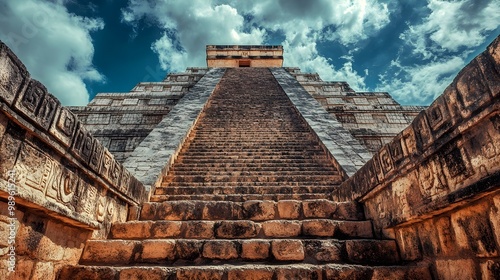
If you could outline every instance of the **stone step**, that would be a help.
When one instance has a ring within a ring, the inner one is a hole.
[[[255,238],[268,239],[291,238],[323,238],[321,237],[340,239],[365,238],[373,238],[372,226],[370,221],[351,221],[324,219],[311,219],[309,220],[271,220],[260,222],[256,222],[248,220],[204,220],[182,221],[156,220],[158,221],[132,221],[121,223],[113,223],[109,238],[114,239],[124,239],[128,240],[139,239],[159,239],[163,238],[182,239],[246,239]]]
[[[180,152],[184,154],[192,155],[201,154],[207,154],[205,153],[213,154],[217,153],[218,154],[252,154],[256,155],[263,154],[294,154],[303,155],[316,154],[320,154],[324,155],[324,151],[319,147],[315,148],[307,148],[303,147],[299,148],[272,148],[264,147],[254,148],[250,148],[234,147],[233,149],[223,148],[202,148],[184,147]]]
[[[257,163],[239,162],[235,163],[217,162],[192,163],[180,162],[176,160],[174,165],[168,170],[194,170],[197,168],[207,169],[208,168],[217,168],[221,170],[260,170],[264,171],[269,170],[279,170],[288,171],[286,170],[294,171],[307,170],[311,171],[318,170],[331,170],[337,172],[334,166],[324,164],[324,166],[316,162],[312,163],[311,162],[307,163],[294,163],[288,162],[285,166],[274,163],[265,162],[263,163]]]
[[[128,240],[114,239],[112,240],[91,240],[87,241],[79,263],[88,265],[97,264],[101,265],[158,264],[167,265],[198,264],[217,264],[223,261],[227,264],[232,263],[237,264],[243,261],[247,263],[254,262],[265,262],[282,263],[296,262],[317,264],[326,262],[333,263],[344,263],[374,265],[394,265],[399,263],[400,259],[395,240],[375,240],[371,239],[341,240],[331,239],[327,240],[307,239],[240,239],[218,240],[178,239],[158,239]]]
[[[299,175],[289,175],[285,174],[273,175],[261,175],[257,174],[253,175],[218,175],[205,174],[193,175],[181,175],[169,174],[163,178],[163,183],[176,182],[201,183],[219,182],[242,183],[251,183],[258,182],[262,183],[269,182],[291,182],[299,184],[303,182],[314,182],[318,181],[323,182],[331,182],[338,183],[342,182],[342,176],[338,175]]]
[[[63,267],[59,276],[58,280],[75,279],[97,280],[108,279],[126,280],[135,279],[162,280],[166,279],[187,280],[197,279],[230,280],[242,280],[273,279],[277,280],[306,279],[332,280],[337,279],[383,280],[429,280],[433,279],[428,266],[423,264],[408,266],[368,266],[341,264],[241,264],[237,265],[219,264],[217,265],[177,266],[173,267],[159,266],[86,266],[80,265]]]
[[[335,202],[325,199],[311,199],[307,200],[282,200],[278,201],[266,200],[250,200],[242,202],[226,201],[215,201],[195,200],[175,201],[153,202],[144,203],[141,210],[139,220],[166,220],[177,221],[200,220],[242,220],[263,221],[285,219],[299,220],[302,219],[320,219],[325,218],[329,219],[358,221],[364,218],[362,210],[358,204],[353,202]],[[239,197],[250,197],[251,195],[240,196]],[[223,195],[229,197],[231,195]]]
[[[223,181],[201,182],[173,182],[163,181],[161,185],[163,187],[190,187],[194,188],[211,187],[278,187],[307,186],[305,187],[314,186],[338,186],[343,181],[339,179],[339,180],[318,181],[286,182],[287,181],[279,182],[243,182]]]
[[[168,170],[176,174],[182,174],[185,172],[207,172],[214,169],[221,173],[235,173],[254,172],[269,173],[274,172],[295,173],[301,173],[324,172],[328,172],[331,174],[340,174],[337,170],[330,166],[322,166],[318,165],[314,166],[277,166],[273,165],[257,166],[258,165],[250,166],[244,165],[234,166],[230,166],[226,164],[212,165],[182,164],[179,163],[172,167]]]
[[[220,160],[221,159],[228,158],[232,159],[233,158],[296,158],[294,159],[301,158],[306,159],[314,157],[326,158],[326,155],[322,152],[318,152],[304,151],[300,152],[292,151],[265,151],[257,152],[237,151],[233,151],[219,152],[213,151],[197,152],[188,150],[180,153],[179,156],[183,158],[194,158],[215,157]]]
[[[168,187],[164,185],[165,187],[156,188],[155,193],[157,195],[187,195],[210,194],[238,194],[242,195],[247,194],[282,194],[315,193],[330,193],[338,187],[335,186],[308,186],[310,187],[303,186],[291,187],[285,186],[269,187],[252,187],[248,186],[228,187],[205,187],[201,188],[185,187]]]
[[[281,169],[275,170],[268,170],[264,171],[260,170],[248,171],[228,171],[212,168],[195,171],[193,170],[181,170],[183,171],[176,170],[172,170],[169,176],[214,176],[218,177],[223,176],[237,177],[252,176],[262,176],[266,177],[271,176],[290,176],[290,178],[297,176],[338,176],[338,172],[333,172],[329,170],[323,171],[318,170],[304,171],[306,170],[298,171],[290,171]]]
[[[150,202],[176,201],[191,200],[218,201],[244,202],[251,200],[270,200],[274,201],[289,200],[295,200],[318,199],[331,199],[332,195],[328,193],[314,193],[310,194],[250,194],[242,195],[238,194],[232,195],[231,194],[225,195],[212,195],[208,194],[204,195],[151,195]]]
[[[224,164],[229,166],[233,165],[256,164],[269,164],[286,165],[292,162],[296,165],[305,164],[303,165],[314,164],[322,164],[326,165],[327,163],[332,164],[330,160],[326,158],[305,159],[301,158],[279,158],[275,157],[263,158],[256,158],[252,157],[244,158],[226,158],[194,157],[182,157],[182,155],[179,155],[176,160],[176,163],[191,164],[203,164],[207,163],[220,164]]]

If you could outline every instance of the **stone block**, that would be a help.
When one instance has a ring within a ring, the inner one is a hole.
[[[222,280],[224,275],[224,271],[222,270],[215,269],[195,268],[191,268],[187,269],[182,269],[177,271],[176,275],[176,279],[179,280],[205,279],[210,280]]]
[[[500,250],[500,219],[498,218],[500,215],[500,194],[498,194],[493,197],[493,205],[495,206],[490,208],[489,217],[493,230],[494,231],[497,244],[497,249]]]
[[[451,214],[451,224],[453,228],[458,246],[463,250],[468,251],[479,257],[495,257],[499,256],[499,252],[497,246],[494,233],[488,217],[488,205],[484,203],[475,206],[466,208]]]
[[[32,280],[31,275],[33,272],[36,266],[36,262],[33,260],[25,259],[24,258],[16,260],[15,272],[8,273],[8,277],[4,278],[5,279],[26,280]],[[45,279],[43,278],[38,278],[41,279]],[[0,274],[1,276],[1,271]]]
[[[371,238],[373,237],[373,233],[371,221],[335,221],[336,225],[336,230],[334,234],[337,237],[352,237]]]
[[[5,114],[1,113],[0,114],[0,142],[6,130],[8,125],[9,120],[8,119]]]
[[[273,256],[276,260],[285,261],[299,261],[304,260],[305,256],[304,246],[300,240],[273,240],[271,243],[271,248]]]
[[[364,217],[363,211],[356,202],[349,201],[351,202],[337,202],[336,211],[332,214],[331,218],[334,219],[358,220],[360,220],[364,219]]]
[[[142,221],[130,221],[132,222],[120,223],[114,223],[111,227],[110,234],[112,238],[119,239],[133,239],[146,238],[150,237],[151,223]]]
[[[215,241],[206,241],[203,247],[203,252],[202,254],[204,258],[213,259],[220,259],[225,260],[238,258],[238,249],[235,243],[231,241],[222,241],[219,240]]]
[[[64,107],[59,107],[55,115],[55,120],[52,124],[49,130],[50,134],[51,134],[61,143],[67,148],[71,145],[72,141],[76,128],[78,124],[78,120],[75,114],[74,114],[68,109]]]
[[[333,240],[314,240],[312,241],[305,241],[306,255],[310,257],[319,262],[330,262],[341,261],[342,257],[342,244],[337,241]]]
[[[93,241],[88,241],[81,258],[81,262],[96,263],[110,264],[117,263],[125,264],[129,263],[133,256],[134,250],[135,245],[136,247],[136,242],[128,240],[91,240]]]
[[[305,200],[302,204],[304,216],[307,218],[329,218],[335,212],[336,208],[336,206],[335,202],[329,200],[323,199],[320,199],[316,200]]]
[[[192,242],[188,241],[181,240],[177,240],[175,249],[176,253],[176,259],[188,260],[192,261],[198,259],[201,255],[201,251],[203,246],[203,242],[199,241]]]
[[[267,221],[262,223],[262,228],[265,236],[270,237],[292,237],[300,235],[301,231],[301,226],[300,222],[296,221],[278,220],[274,220],[272,221]]]
[[[249,201],[244,201],[243,206],[244,216],[251,220],[257,221],[268,220],[274,219],[276,215],[275,206],[276,203],[272,201],[263,201],[251,200]]]
[[[435,260],[435,267],[437,274],[438,279],[476,279],[476,265],[473,260],[469,259],[460,259],[456,260]]]
[[[181,232],[181,230],[182,222],[178,221],[156,221],[152,224],[151,229],[151,236],[155,238],[165,238],[176,237],[180,236]]]
[[[143,267],[138,268],[133,267],[129,268],[124,268],[120,270],[118,278],[120,279],[137,280],[147,279],[150,280],[159,280],[170,279],[168,278],[171,274],[171,272],[164,268],[154,267],[149,268]]]
[[[301,203],[300,201],[290,200],[281,200],[277,202],[277,206],[278,214],[281,219],[297,219],[300,215],[301,207]]]
[[[336,223],[332,220],[320,219],[316,219],[318,220],[304,220],[302,223],[302,233],[303,235],[314,236],[333,237],[336,231]]]
[[[201,210],[194,202],[190,201],[175,201],[171,202],[168,202],[158,205],[156,212],[157,212],[156,219],[172,220],[193,220],[200,219],[201,215]]]
[[[345,243],[347,255],[347,259],[351,262],[361,264],[368,264],[387,265],[396,264],[400,259],[396,243],[392,240],[346,240]]]
[[[451,256],[456,255],[457,250],[456,245],[455,234],[452,227],[450,217],[441,217],[435,220],[435,227],[436,227],[440,245],[440,254],[444,256]]]
[[[175,260],[175,240],[143,240],[141,243],[142,247],[142,251],[140,255],[135,261],[142,262],[152,262],[166,260]]]
[[[29,81],[29,74],[25,67],[19,59],[12,52],[6,45],[0,42],[0,99],[6,103],[10,106],[14,100],[17,95],[21,94],[24,89]]]
[[[250,280],[272,279],[274,274],[273,270],[263,268],[259,269],[255,268],[255,269],[250,268],[248,269],[231,269],[228,273],[228,279]]]
[[[319,269],[311,268],[295,267],[292,267],[288,268],[281,268],[277,269],[276,274],[276,278],[277,280],[306,279],[321,279],[321,270]]]
[[[55,279],[54,263],[50,262],[37,262],[33,270],[32,274],[31,279]]]
[[[429,280],[433,279],[433,278],[428,267],[424,266],[407,266],[405,267],[398,267],[394,268],[384,267],[376,267],[373,272],[371,280],[397,280],[401,279],[410,280]]]
[[[481,263],[480,264],[481,273],[482,279],[487,280],[491,280],[500,279],[500,260],[488,260]]]
[[[444,133],[448,131],[452,124],[451,119],[451,115],[447,106],[445,98],[441,95],[429,106],[425,112],[429,125],[432,134],[434,139],[439,139]]]
[[[479,108],[490,102],[491,98],[491,94],[488,87],[484,82],[483,76],[477,60],[475,59],[462,69],[457,76],[454,81],[462,103],[462,109],[461,113],[464,118],[468,118],[474,112]]]
[[[233,217],[233,206],[234,204],[230,202],[208,202],[203,209],[202,219],[207,220],[219,220],[228,219],[229,217]]]
[[[268,258],[269,256],[270,243],[268,241],[258,240],[251,240],[249,241],[243,241],[242,244],[242,252],[241,257],[245,259],[258,260],[263,260]]]
[[[349,279],[371,279],[373,271],[371,267],[363,266],[357,266],[335,265],[329,265],[324,268],[326,280]]]
[[[9,124],[4,135],[0,144],[0,178],[3,178],[4,180],[8,180],[8,173],[13,170],[22,144],[21,138],[24,137],[25,130],[13,124]],[[16,175],[16,182],[19,181],[17,177],[19,175]]]
[[[72,145],[71,150],[72,154],[77,158],[81,160],[86,163],[88,162],[91,156],[92,152],[93,138],[91,134],[87,129],[82,123],[78,122],[75,133],[73,137]],[[102,166],[100,172],[101,175],[111,183],[113,184],[113,182],[109,180],[109,168],[106,166]],[[107,156],[109,162],[112,158],[112,155],[108,152]],[[108,168],[104,170],[103,168]]]
[[[500,92],[500,75],[497,69],[495,69],[495,66],[500,68],[497,64],[496,66],[494,60],[493,62],[493,57],[489,56],[487,53],[483,53],[475,58],[477,61],[483,75],[483,80],[485,84],[489,87],[492,96],[497,96]]]
[[[116,268],[108,266],[97,266],[93,267],[85,266],[81,266],[77,267],[63,267],[59,275],[59,279],[80,279],[93,280],[110,279],[114,279],[117,274]]]
[[[226,238],[230,239],[235,238],[247,238],[256,237],[260,230],[260,225],[255,223],[251,221],[223,221],[217,224],[216,234],[217,238]]]
[[[420,247],[420,242],[416,228],[411,226],[400,228],[396,230],[396,241],[400,250],[402,260],[409,261],[414,261],[422,259],[422,253]]]
[[[184,234],[184,238],[203,239],[209,239],[214,237],[214,227],[215,223],[214,222],[204,221],[189,221],[184,223],[183,230]]]
[[[434,224],[433,220],[427,220],[423,222],[418,224],[417,223],[417,227],[418,235],[420,240],[420,244],[422,251],[425,256],[434,256],[439,255],[441,251],[440,246],[440,241],[437,232],[437,230]]]

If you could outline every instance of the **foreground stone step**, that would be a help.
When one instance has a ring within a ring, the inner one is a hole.
[[[162,280],[166,279],[189,280],[195,279],[234,280],[251,280],[260,279],[269,280],[274,279],[279,280],[302,279],[332,280],[343,279],[372,280],[432,280],[428,265],[410,266],[368,266],[337,264],[325,264],[321,265],[301,264],[268,265],[260,264],[242,264],[240,265],[192,266],[179,266],[175,267],[153,266],[82,266],[64,267],[59,275],[59,280],[74,279],[100,280],[105,279],[118,279],[122,280],[135,279]]]
[[[223,181],[201,182],[162,182],[161,186],[166,187],[190,187],[194,188],[213,187],[278,187],[282,186],[289,187],[297,186],[295,187],[306,186],[338,186],[343,180],[337,179],[338,180],[318,181],[310,181],[294,182],[290,181],[274,182],[261,182],[255,181],[243,182]]]
[[[288,166],[290,163],[292,166],[311,165],[328,165],[332,166],[332,162],[325,158],[315,158],[314,160],[301,158],[297,159],[281,158],[280,159],[272,158],[262,159],[262,158],[228,159],[224,159],[203,157],[199,158],[189,157],[183,157],[180,155],[177,160],[178,163],[185,164],[219,164],[229,166],[236,165],[234,166],[239,166],[248,164],[253,165],[271,165]]]
[[[238,194],[234,194],[218,195],[214,194],[194,195],[153,195],[149,198],[151,202],[176,201],[183,201],[188,200],[192,201],[196,200],[211,201],[219,201],[240,202],[244,202],[254,200],[268,200],[272,201],[293,200],[321,199],[331,199],[332,197],[331,193],[306,193],[302,194],[245,194],[244,195]]]
[[[276,263],[284,262],[319,263],[347,263],[371,265],[393,265],[399,263],[400,259],[395,240],[341,240],[331,239],[327,240],[307,239],[239,239],[217,240],[179,239],[161,239],[127,240],[113,239],[115,240],[91,240],[87,242],[80,260],[80,264],[120,265],[137,264],[163,264],[167,265],[198,264],[215,264],[222,260],[227,263],[272,261]]]
[[[285,174],[275,175],[261,175],[257,174],[253,176],[249,175],[213,175],[209,174],[191,175],[181,175],[169,174],[163,178],[163,183],[175,182],[198,183],[224,182],[233,183],[252,183],[284,182],[285,183],[292,182],[296,184],[300,184],[304,182],[314,182],[318,181],[323,182],[331,182],[331,184],[340,184],[343,178],[339,175],[318,175],[314,174],[306,175],[289,175]]]
[[[169,171],[182,171],[191,170],[195,171],[198,170],[217,169],[220,171],[232,170],[237,171],[252,170],[260,170],[264,172],[269,170],[278,171],[282,170],[285,171],[314,171],[316,170],[331,171],[333,175],[339,173],[335,168],[330,165],[324,165],[317,163],[306,162],[298,163],[288,163],[285,165],[280,165],[271,162],[257,163],[240,162],[231,164],[232,163],[220,162],[212,162],[207,163],[202,163],[198,162],[194,163],[178,162],[174,166],[170,167]]]
[[[230,239],[269,238],[267,239],[292,237],[297,238],[326,237],[339,239],[356,238],[373,238],[372,226],[370,221],[348,221],[325,219],[313,219],[311,220],[271,220],[260,222],[256,222],[248,220],[238,220],[230,221],[226,220],[212,221],[203,220],[189,221],[132,221],[121,223],[116,223],[111,226],[110,238],[117,239],[152,239],[171,238],[178,239],[182,238],[191,239]]]
[[[141,210],[139,220],[166,220],[177,221],[200,220],[242,220],[263,221],[285,219],[291,219],[289,220],[324,218],[340,220],[351,220],[353,221],[365,219],[359,205],[353,202],[335,202],[325,199],[313,199],[309,200],[285,200],[277,201],[267,200],[254,200],[242,202],[222,201],[213,201],[197,200],[154,202],[144,203]]]
[[[181,172],[209,172],[206,170],[213,168],[217,168],[218,172],[276,172],[281,171],[289,173],[290,172],[314,172],[318,171],[323,172],[330,172],[330,174],[340,174],[337,170],[332,167],[328,166],[316,165],[309,164],[308,166],[302,166],[298,165],[292,166],[277,166],[273,164],[261,165],[240,164],[239,166],[232,166],[225,163],[215,165],[183,164],[178,164],[170,168],[168,172],[172,172],[175,174],[183,174]]]
[[[155,193],[157,195],[190,195],[213,194],[241,194],[239,195],[248,194],[293,194],[316,193],[330,193],[338,187],[336,186],[278,186],[254,187],[248,186],[226,187],[219,187],[215,186],[211,187],[196,188],[190,187],[167,187],[165,185],[161,185],[165,187],[156,188]]]

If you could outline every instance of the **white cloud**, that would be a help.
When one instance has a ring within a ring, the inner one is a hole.
[[[307,2],[296,0],[227,1],[219,0],[208,1],[204,0],[188,1],[151,1],[130,0],[127,8],[122,11],[124,21],[133,25],[139,24],[140,20],[145,18],[152,21],[165,30],[163,37],[152,44],[152,49],[158,54],[162,68],[173,71],[183,70],[187,66],[206,66],[204,46],[208,44],[263,44],[269,31],[282,33],[285,38],[281,43],[285,49],[285,66],[299,66],[304,71],[316,71],[325,79],[347,80],[357,91],[365,89],[364,76],[360,76],[352,68],[352,61],[348,60],[341,68],[335,69],[328,59],[317,51],[317,42],[337,41],[350,46],[356,42],[374,35],[389,22],[389,11],[386,5],[373,0],[344,0],[338,1],[320,0]]]
[[[32,77],[40,81],[65,105],[84,105],[88,103],[89,95],[84,80],[91,81],[103,81],[104,77],[92,66],[92,60],[94,49],[89,33],[104,28],[103,20],[82,17],[69,13],[62,0],[52,2],[37,0],[11,1],[1,0],[0,5],[0,39],[6,43],[16,54],[26,66]]]
[[[427,7],[430,11],[429,15],[425,18],[422,23],[415,25],[410,25],[408,30],[400,36],[401,38],[411,44],[414,48],[414,53],[422,54],[425,59],[432,58],[436,52],[449,51],[454,52],[458,51],[461,47],[469,48],[478,46],[484,43],[487,32],[494,30],[498,27],[500,20],[500,0],[466,0],[458,1],[436,0],[429,0]]]
[[[443,92],[460,70],[465,66],[467,57],[473,52],[474,48],[485,43],[486,38],[492,30],[497,29],[500,18],[500,0],[459,0],[455,1],[439,0],[429,0],[427,5],[428,15],[418,24],[409,25],[407,30],[400,35],[403,45],[403,53],[411,53],[411,59],[405,57],[404,62],[397,58],[391,66],[380,78],[381,83],[376,90],[387,91],[404,104],[420,104],[425,105],[430,103]]]
[[[446,87],[450,84],[458,71],[463,67],[465,63],[463,59],[459,57],[453,57],[422,65],[408,66],[404,66],[398,61],[393,61],[391,66],[395,69],[396,74],[399,78],[380,76],[381,83],[376,90],[389,92],[393,96],[399,101],[404,104],[414,105],[419,104],[429,104],[442,93]]]
[[[146,18],[157,23],[165,32],[161,38],[152,44],[152,49],[158,54],[162,68],[174,71],[184,70],[188,66],[205,66],[205,45],[212,44],[260,44],[264,41],[265,31],[260,28],[252,28],[248,31],[245,30],[245,24],[243,16],[239,14],[236,9],[226,4],[212,5],[211,1],[194,1],[164,2],[132,0],[123,12],[123,20],[134,25],[142,18]]]

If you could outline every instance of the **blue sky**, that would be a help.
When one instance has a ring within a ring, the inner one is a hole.
[[[440,94],[458,72],[500,34],[500,0],[408,0],[404,1],[350,0],[309,0],[263,0],[249,1],[227,0],[155,1],[133,0],[123,1],[115,0],[85,1],[63,0],[0,0],[0,39],[13,49],[27,66],[33,77],[39,80],[66,105],[84,105],[99,92],[127,92],[139,81],[159,81],[169,72],[180,72],[189,66],[205,66],[205,44],[282,44],[285,50],[285,66],[299,66],[303,72],[318,72],[323,79],[329,81],[347,81],[356,91],[387,91],[402,104],[427,105]]]

